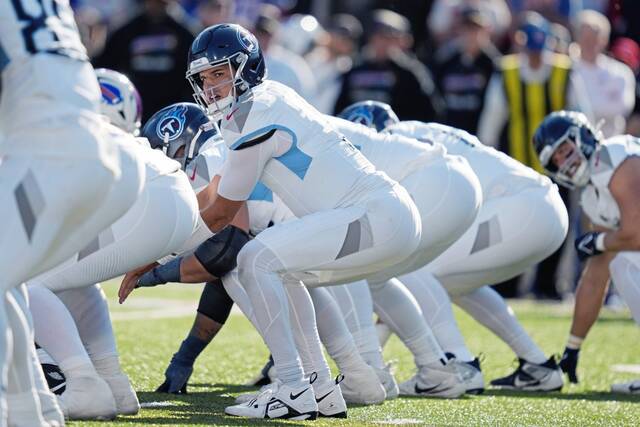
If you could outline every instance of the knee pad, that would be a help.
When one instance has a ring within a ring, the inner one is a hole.
[[[198,260],[208,272],[218,278],[223,276],[235,268],[237,264],[237,258],[238,254],[242,248],[250,239],[249,235],[242,230],[234,226],[229,226],[201,244],[194,253],[195,256]]]
[[[219,279],[214,281],[207,283],[201,295],[197,311],[201,314],[220,324],[224,324],[228,318],[233,305],[233,301],[226,291],[221,280]]]

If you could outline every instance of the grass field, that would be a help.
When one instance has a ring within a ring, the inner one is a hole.
[[[143,407],[136,417],[119,417],[115,422],[69,423],[73,426],[88,425],[105,426],[234,425],[312,425],[308,422],[253,421],[224,416],[224,407],[233,402],[233,396],[251,389],[240,385],[252,377],[263,364],[268,353],[258,335],[240,314],[233,314],[224,329],[199,359],[189,385],[190,394],[183,396],[157,394],[152,391],[162,382],[164,370],[169,360],[190,327],[200,288],[174,285],[161,288],[137,290],[123,306],[117,306],[114,283],[106,286],[124,370],[130,375]],[[482,426],[640,426],[640,396],[615,395],[608,392],[611,383],[640,377],[640,371],[630,372],[640,369],[640,330],[626,313],[616,314],[605,311],[583,348],[579,371],[581,384],[567,386],[560,392],[545,394],[532,394],[486,390],[483,395],[451,400],[402,398],[376,406],[350,408],[348,420],[317,420],[315,426],[398,425]],[[523,301],[512,303],[513,308],[528,330],[547,353],[561,353],[570,323],[571,309],[570,305],[543,305]],[[483,371],[487,380],[510,373],[515,367],[514,354],[491,333],[475,324],[466,314],[457,311],[456,315],[469,345],[474,352],[484,354]],[[385,349],[386,360],[397,359],[396,376],[401,381],[412,375],[411,355],[394,336]]]

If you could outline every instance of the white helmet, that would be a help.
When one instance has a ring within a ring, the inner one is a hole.
[[[102,94],[100,106],[100,110],[102,114],[108,117],[112,124],[124,130],[137,136],[140,131],[142,111],[142,107],[140,95],[131,81],[124,74],[108,69],[101,68],[95,70]]]

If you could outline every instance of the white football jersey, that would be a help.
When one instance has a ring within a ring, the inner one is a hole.
[[[249,212],[250,228],[250,233],[255,236],[268,227],[293,217],[293,215],[280,198],[261,182],[258,182],[247,199],[247,208]],[[221,139],[216,139],[213,143],[207,142],[196,157],[189,164],[186,169],[187,175],[196,194],[201,191],[210,183],[214,176],[220,174],[227,155],[228,149]]]
[[[80,38],[68,0],[0,0],[0,70],[2,74],[2,98],[0,104],[0,126],[10,132],[29,128],[33,122],[70,115],[76,117],[83,111],[99,112],[100,89],[94,72]],[[65,142],[55,140],[50,150],[53,155]],[[17,143],[7,141],[7,150],[17,148],[9,145]],[[52,127],[59,123],[48,123]]]
[[[369,199],[372,192],[391,188],[394,184],[385,174],[377,172],[372,164],[351,144],[329,125],[325,117],[292,90],[281,84],[268,80],[253,88],[247,99],[239,101],[221,120],[222,136],[230,149],[225,165],[218,192],[224,197],[233,200],[246,200],[259,179],[280,197],[296,216],[303,216],[314,212],[353,205]]]
[[[379,133],[374,129],[336,117],[326,116],[332,126],[341,133],[380,171],[385,173],[394,180],[401,181],[407,176],[419,168],[434,160],[443,158],[447,151],[442,144],[425,144],[411,137],[407,137],[399,134],[385,133]]]
[[[601,143],[590,159],[590,180],[587,186],[581,192],[581,205],[585,213],[594,224],[611,229],[617,229],[620,224],[620,213],[618,205],[609,189],[610,180],[619,165],[629,156],[640,156],[640,139],[629,135],[621,135],[606,139]]]
[[[440,143],[445,146],[448,154],[459,155],[466,159],[477,176],[481,184],[485,200],[533,186],[547,186],[552,185],[551,180],[505,154],[483,144],[474,136],[465,131],[452,127],[435,123],[425,123],[417,121],[405,121],[388,127],[385,131],[392,133],[397,133],[423,141]]]

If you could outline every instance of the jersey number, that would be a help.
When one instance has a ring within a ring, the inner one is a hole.
[[[78,31],[73,20],[72,16],[61,17],[57,0],[10,0],[12,4],[18,19],[24,26],[21,32],[24,40],[26,50],[31,54],[42,53],[48,53],[72,57],[79,59],[86,57],[83,47],[79,45]],[[26,1],[30,7],[25,7]],[[41,42],[39,47],[37,42]]]

